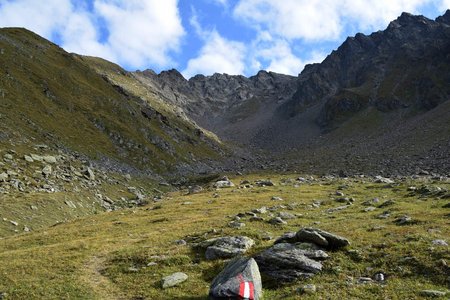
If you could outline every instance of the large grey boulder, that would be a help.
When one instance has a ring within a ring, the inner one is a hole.
[[[303,228],[297,232],[296,236],[297,242],[311,242],[316,244],[316,245],[324,247],[328,249],[338,249],[350,245],[350,242],[345,238],[319,229],[313,228]]]
[[[226,237],[222,237],[210,239],[203,242],[198,245],[201,248],[206,248],[205,257],[208,260],[212,260],[224,258],[231,258],[240,255],[244,253],[254,245],[254,241],[246,236],[228,236]]]
[[[210,288],[209,297],[210,300],[228,299],[252,299],[256,300],[261,299],[262,291],[262,287],[261,278],[258,266],[256,262],[253,258],[244,258],[240,257],[234,259],[228,263],[221,273],[216,276],[213,281]]]
[[[255,256],[255,259],[262,273],[280,282],[290,282],[302,277],[310,277],[322,270],[322,264],[314,259],[324,259],[329,256],[322,250],[316,250],[313,248],[306,248],[301,244],[279,243],[264,251]]]

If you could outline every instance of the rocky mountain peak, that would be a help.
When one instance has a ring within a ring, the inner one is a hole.
[[[430,25],[435,22],[421,15],[415,15],[405,12],[403,12],[397,19],[393,21],[389,24],[388,29],[398,28],[407,26],[424,25]]]
[[[436,17],[436,22],[443,23],[449,25],[450,25],[450,9],[448,9],[444,15],[440,16],[437,19]]]

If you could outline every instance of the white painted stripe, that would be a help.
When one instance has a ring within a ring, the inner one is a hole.
[[[245,282],[244,285],[244,293],[243,298],[245,299],[249,299],[250,297],[250,286],[248,282]]]

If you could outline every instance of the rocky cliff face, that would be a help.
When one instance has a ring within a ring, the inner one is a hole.
[[[211,76],[198,75],[187,80],[176,70],[165,71],[158,74],[150,70],[142,72],[137,72],[133,75],[143,83],[148,85],[157,91],[162,98],[175,105],[180,106],[187,115],[201,125],[227,139],[242,141],[248,140],[249,136],[259,129],[271,117],[278,106],[290,99],[295,91],[296,83],[296,77],[271,72],[261,71],[256,75],[249,78],[242,76],[232,76],[225,74],[215,74]]]
[[[323,106],[317,120],[321,126],[329,126],[346,119],[369,106],[375,107],[379,110],[385,112],[411,107],[420,110],[430,110],[450,98],[450,75],[449,71],[450,63],[450,25],[449,20],[450,10],[445,15],[433,21],[422,16],[415,16],[404,12],[398,19],[390,23],[385,31],[376,32],[368,36],[361,34],[349,38],[335,51],[326,58],[323,63],[309,66],[300,74],[297,90],[292,100],[283,105],[279,110],[287,116],[294,116],[301,113],[306,109],[320,102]]]
[[[369,35],[359,34],[349,38],[320,64],[308,65],[297,78],[263,71],[250,78],[220,74],[206,77],[201,75],[186,80],[175,69],[158,75],[150,70],[133,74],[139,81],[152,87],[164,99],[180,107],[192,119],[221,137],[253,148],[264,149],[271,154],[276,153],[272,160],[277,167],[281,164],[276,158],[283,157],[283,163],[310,168],[336,169],[338,165],[343,167],[355,166],[354,170],[399,168],[408,164],[408,170],[422,168],[411,161],[416,157],[423,157],[422,165],[433,164],[437,170],[442,164],[435,165],[436,160],[444,161],[449,145],[447,132],[449,115],[448,106],[450,95],[450,10],[435,20],[404,13],[384,30]],[[332,166],[324,166],[323,161],[331,162]]]

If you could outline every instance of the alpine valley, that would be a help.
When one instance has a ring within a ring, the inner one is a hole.
[[[197,75],[187,80],[176,69],[156,73],[151,70],[131,72],[100,58],[69,53],[32,32],[21,28],[0,28],[0,282],[0,299],[208,299],[222,299],[214,285],[246,259],[227,260],[236,256],[252,257],[247,264],[255,284],[255,299],[414,299],[449,296],[450,278],[450,220],[450,10],[435,20],[404,13],[382,31],[349,37],[319,64],[308,65],[297,77],[262,70],[252,77],[215,74],[211,76]]]

